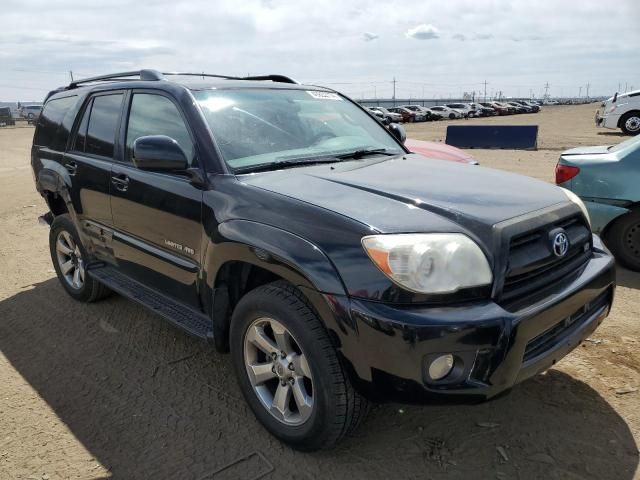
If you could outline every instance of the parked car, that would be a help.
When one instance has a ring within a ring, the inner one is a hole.
[[[388,117],[381,111],[371,107],[366,107],[367,111],[368,110],[381,121],[384,125],[388,125],[392,123],[390,118]]]
[[[559,103],[559,102],[555,100],[546,99],[542,101],[543,106],[544,105],[558,105]]]
[[[612,129],[620,128],[625,134],[632,135],[637,135],[640,131],[640,90],[620,94],[616,94],[602,103],[599,110],[596,112],[595,121],[597,127],[602,127]]]
[[[512,101],[508,102],[505,103],[515,109],[515,113],[532,113],[532,109],[530,107],[522,105],[516,102]]]
[[[622,264],[634,270],[640,270],[640,187],[640,135],[619,144],[590,147],[579,147],[563,152],[556,167],[556,183],[572,191],[582,198],[589,212],[593,231],[601,234],[607,245]]]
[[[371,400],[421,401],[455,398],[455,402],[490,399],[552,366],[588,337],[609,313],[615,290],[614,260],[591,230],[583,202],[571,192],[526,176],[432,159],[408,152],[402,125],[383,126],[348,97],[327,88],[300,84],[282,75],[237,78],[197,74],[198,79],[144,70],[78,80],[49,93],[33,137],[31,159],[36,187],[50,209],[41,219],[50,224],[49,243],[52,262],[62,289],[79,302],[93,302],[114,291],[136,301],[196,337],[209,340],[221,352],[229,351],[240,391],[261,424],[276,437],[298,449],[313,450],[335,444],[362,421]]]
[[[527,113],[536,113],[540,111],[540,107],[539,106],[526,101],[521,100],[518,100],[511,102],[520,105],[526,108],[527,109]]]
[[[388,109],[391,112],[397,113],[401,115],[403,122],[410,122],[425,121],[426,119],[425,115],[421,113],[413,111],[403,107],[395,107]]]
[[[421,115],[424,119],[426,121],[431,121],[433,116],[431,110],[425,107],[418,105],[402,105],[401,108],[405,108],[416,113],[417,115]]]
[[[403,121],[403,118],[401,114],[394,112],[392,112],[383,107],[380,107],[377,106],[373,107],[369,107],[373,110],[375,110],[383,113],[385,118],[387,119],[388,123],[399,123]]]
[[[22,106],[20,110],[20,115],[24,118],[31,120],[37,118],[40,114],[42,110],[42,105],[28,105],[26,106]]]
[[[483,117],[499,115],[496,109],[489,107],[487,107],[479,103],[472,103],[468,105],[475,111],[475,117]]]
[[[508,115],[509,111],[508,107],[500,105],[496,102],[483,102],[479,104],[486,108],[491,108],[495,111],[497,115]]]
[[[12,114],[10,107],[0,107],[0,126],[11,126],[15,125],[15,121]]]
[[[443,118],[454,119],[458,119],[463,118],[463,114],[460,111],[452,109],[446,106],[435,106],[430,108],[430,110],[434,111],[439,114],[443,115]]]
[[[444,143],[418,140],[412,139],[407,139],[404,144],[411,152],[419,154],[429,158],[439,159],[462,163],[474,165],[479,165],[479,162],[473,157],[462,150]]]
[[[454,103],[450,104],[446,104],[447,107],[457,111],[461,113],[464,118],[467,118],[471,116],[474,116],[475,112],[468,104],[460,103]]]

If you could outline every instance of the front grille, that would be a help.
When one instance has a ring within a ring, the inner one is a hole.
[[[572,314],[528,342],[526,346],[523,361],[526,362],[544,353],[558,343],[559,339],[573,332],[589,318],[589,317],[600,309],[610,304],[611,300],[611,291],[607,290]]]
[[[501,303],[510,303],[539,292],[563,280],[568,280],[575,274],[581,271],[591,255],[592,242],[590,229],[581,216],[577,215],[547,225],[537,229],[514,236],[510,241],[508,258],[504,280],[500,297]],[[569,240],[569,249],[564,257],[558,257],[552,252],[549,236],[551,231],[560,228],[564,229]]]

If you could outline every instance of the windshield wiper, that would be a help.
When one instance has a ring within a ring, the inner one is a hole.
[[[350,159],[348,158],[358,159],[368,155],[379,155],[379,154],[391,156],[398,153],[389,152],[386,148],[372,148],[370,149],[361,149],[346,153],[342,154],[336,155],[336,158],[343,159]]]
[[[340,162],[342,159],[336,156],[331,157],[306,158],[300,159],[278,160],[270,162],[242,167],[235,168],[233,173],[243,173],[265,171],[304,165],[310,165],[324,163],[333,163]]]

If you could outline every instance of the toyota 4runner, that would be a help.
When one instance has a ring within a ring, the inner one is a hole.
[[[41,218],[50,224],[50,252],[57,275],[67,294],[80,301],[93,302],[113,291],[135,300],[191,334],[211,341],[220,352],[229,351],[241,390],[259,421],[274,435],[300,449],[311,450],[332,445],[362,421],[371,400],[427,401],[437,399],[474,401],[487,399],[552,366],[590,334],[609,313],[615,286],[614,261],[592,230],[582,201],[569,191],[527,177],[410,154],[403,144],[405,134],[399,125],[382,126],[368,111],[335,90],[299,84],[281,75],[237,78],[216,75],[162,74],[152,69],[78,80],[49,94],[35,132],[31,157],[37,187],[51,210]]]

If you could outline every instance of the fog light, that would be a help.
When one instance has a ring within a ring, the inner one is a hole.
[[[430,363],[428,370],[429,377],[433,380],[441,380],[449,374],[453,368],[454,364],[454,358],[452,354],[447,354],[438,357]]]

